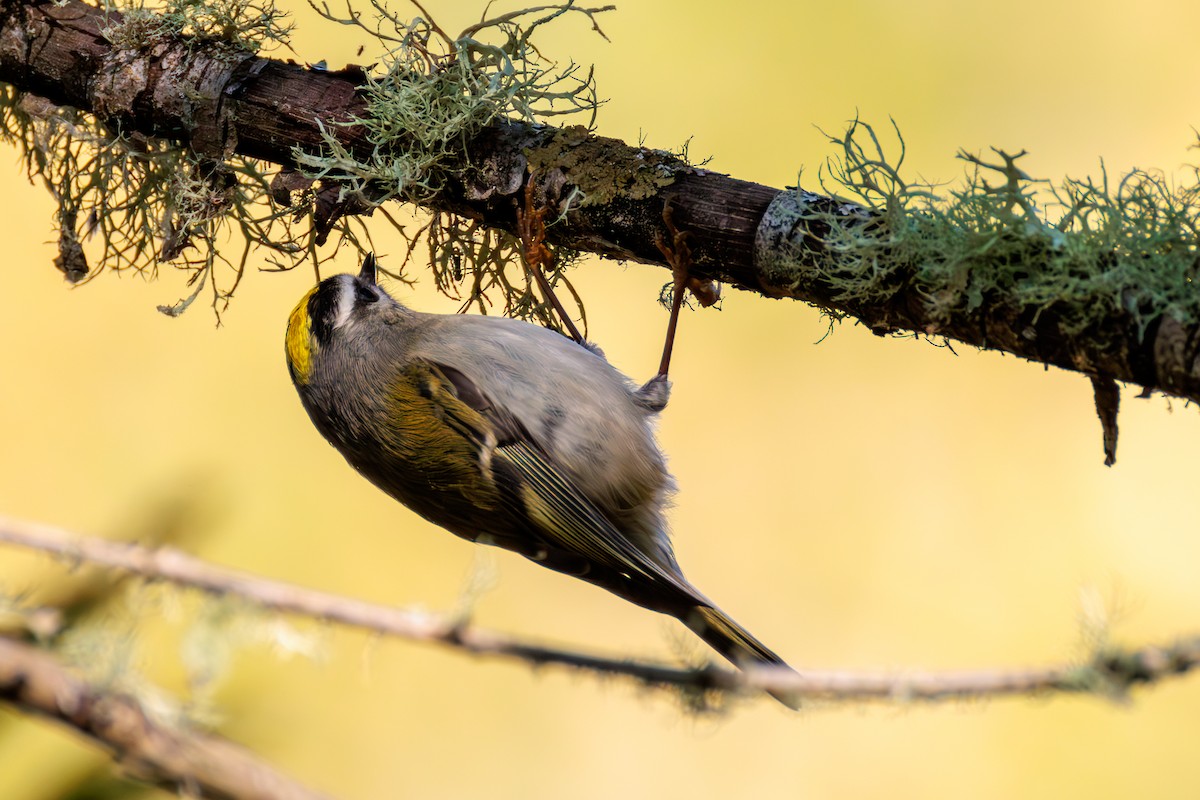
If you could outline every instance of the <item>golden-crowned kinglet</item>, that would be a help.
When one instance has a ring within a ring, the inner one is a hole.
[[[780,658],[722,612],[684,578],[673,554],[661,509],[673,485],[651,430],[651,415],[665,404],[666,381],[637,390],[599,354],[550,330],[509,318],[419,313],[402,306],[377,285],[375,259],[369,254],[358,277],[344,273],[328,278],[307,293],[292,312],[285,337],[290,375],[315,426],[362,475],[421,516],[468,540],[502,546],[550,568],[589,581],[643,607],[674,616],[732,662],[784,665]]]

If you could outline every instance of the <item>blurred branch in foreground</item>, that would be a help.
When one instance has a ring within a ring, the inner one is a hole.
[[[1122,650],[1103,642],[1085,660],[1050,667],[941,672],[899,671],[875,674],[828,670],[802,670],[799,676],[785,670],[755,668],[740,672],[713,667],[687,668],[600,656],[526,642],[499,632],[471,628],[461,617],[388,607],[317,591],[213,565],[176,550],[79,536],[52,526],[0,517],[0,542],[54,554],[74,564],[90,563],[220,596],[236,597],[262,608],[299,615],[405,639],[440,644],[472,654],[518,660],[533,665],[554,664],[605,675],[623,676],[652,687],[673,688],[702,706],[708,694],[774,689],[812,700],[831,701],[886,700],[904,702],[1065,693],[1089,693],[1119,699],[1134,685],[1152,684],[1200,667],[1200,636],[1181,637],[1173,644]]]
[[[133,699],[81,681],[51,654],[28,644],[0,636],[0,701],[19,710],[53,719],[86,736],[111,753],[114,760],[130,772],[132,776],[188,797],[225,798],[229,800],[320,800],[327,796],[311,791],[262,762],[244,748],[219,737],[163,722],[152,717]]]

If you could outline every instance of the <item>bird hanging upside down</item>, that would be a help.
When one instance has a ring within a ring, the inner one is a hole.
[[[375,257],[368,254],[360,274],[329,277],[307,293],[291,313],[286,336],[287,365],[302,402],[319,432],[368,480],[428,520],[465,539],[507,548],[549,568],[586,580],[643,607],[673,616],[733,663],[785,666],[783,660],[730,618],[687,581],[677,563],[666,530],[662,509],[673,484],[651,430],[652,415],[666,404],[666,378],[637,390],[599,354],[544,328],[508,318],[420,313],[402,306],[377,285]],[[773,692],[784,704],[795,707],[792,697]]]

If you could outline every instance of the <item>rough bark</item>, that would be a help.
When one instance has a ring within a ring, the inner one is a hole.
[[[428,202],[432,208],[456,212],[511,231],[528,174],[539,183],[538,197],[552,204],[576,185],[594,202],[574,209],[547,233],[553,243],[607,256],[665,265],[655,239],[664,232],[664,210],[669,207],[674,226],[689,233],[693,272],[771,297],[800,299],[857,319],[877,333],[914,332],[947,338],[1102,378],[1127,382],[1200,401],[1200,327],[1162,315],[1144,331],[1120,309],[1086,331],[1067,333],[1055,308],[1034,309],[1006,296],[988,296],[982,306],[933,318],[915,275],[898,276],[888,302],[847,301],[832,281],[820,224],[809,221],[814,210],[870,217],[870,213],[808,192],[788,192],[687,166],[671,156],[573,129],[544,128],[512,122],[493,125],[466,145],[459,177]],[[291,167],[293,146],[316,153],[322,140],[318,121],[344,120],[364,113],[364,102],[356,90],[362,71],[326,72],[253,56],[231,57],[214,49],[167,42],[139,52],[115,50],[100,33],[106,13],[77,1],[0,2],[0,79],[58,103],[92,111],[133,131],[180,138],[201,152],[218,158],[234,152]],[[335,129],[348,150],[365,157],[373,149],[358,128]]]

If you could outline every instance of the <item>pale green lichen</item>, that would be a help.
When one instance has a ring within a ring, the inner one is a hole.
[[[581,8],[570,2],[496,15],[450,38],[432,19],[405,20],[374,2],[372,26],[358,10],[338,19],[327,7],[319,9],[327,18],[362,28],[385,50],[378,71],[365,77],[366,115],[344,124],[363,126],[375,151],[364,159],[356,158],[329,135],[324,153],[296,153],[309,179],[270,182],[267,165],[238,155],[222,162],[203,157],[177,141],[128,134],[74,109],[61,109],[3,86],[0,96],[0,134],[23,151],[30,176],[40,178],[58,201],[59,255],[55,262],[72,283],[87,280],[106,269],[131,270],[153,277],[164,263],[188,273],[191,295],[160,310],[180,314],[207,286],[217,312],[224,308],[256,249],[267,248],[266,269],[290,269],[308,260],[316,271],[345,244],[362,251],[372,248],[363,215],[390,198],[422,202],[438,190],[462,161],[466,140],[502,116],[538,122],[566,113],[593,116],[598,106],[592,72],[572,63],[562,68],[545,60],[530,38],[537,29],[563,16],[581,16],[591,22],[607,8]],[[291,25],[269,0],[133,0],[109,5],[116,13],[102,32],[115,47],[140,55],[172,41],[235,57],[286,44]],[[508,312],[550,320],[528,284],[515,239],[447,215],[436,215],[422,230],[439,288],[481,309],[499,305]],[[566,282],[561,272],[573,255],[560,252],[550,281]],[[221,251],[240,238],[241,257],[226,258]],[[332,233],[335,246],[317,251]],[[380,209],[398,231],[402,226]]]
[[[120,12],[101,32],[116,47],[132,50],[146,49],[168,37],[180,37],[195,45],[219,44],[243,52],[253,53],[287,46],[293,26],[289,19],[290,15],[278,9],[272,0],[132,0],[128,2],[106,1],[105,9]]]
[[[654,196],[663,188],[674,183],[678,175],[694,170],[687,160],[665,151],[642,148],[633,149],[616,140],[590,136],[590,131],[582,126],[568,126],[557,130],[536,147],[527,148],[524,152],[531,172],[535,174],[550,168],[562,169],[570,175],[572,184],[581,190],[575,205],[582,207],[607,204],[618,198],[639,200]]]
[[[586,9],[567,4],[508,14],[481,22],[451,39],[430,21],[419,17],[410,21],[395,16],[378,0],[371,0],[376,24],[369,28],[358,14],[348,18],[337,17],[325,6],[320,11],[332,21],[360,26],[391,47],[380,60],[379,75],[367,74],[362,91],[367,100],[366,114],[337,124],[341,127],[361,127],[374,147],[369,157],[360,159],[349,153],[329,130],[324,137],[328,152],[313,154],[297,150],[293,156],[312,178],[334,178],[377,202],[395,197],[420,203],[437,193],[450,175],[449,170],[461,168],[466,143],[491,123],[504,117],[533,122],[564,114],[586,113],[593,116],[598,105],[591,71],[584,74],[574,62],[563,68],[545,61],[530,39],[537,29],[571,10],[591,17],[606,9]],[[489,43],[484,36],[502,43]]]
[[[238,156],[221,163],[197,154],[177,141],[127,132],[76,109],[58,107],[42,99],[0,85],[0,136],[21,149],[29,177],[40,179],[56,200],[59,253],[55,263],[71,283],[81,283],[106,270],[133,271],[153,278],[166,262],[185,275],[193,289],[187,298],[159,309],[173,315],[180,313],[208,287],[215,311],[223,310],[241,278],[253,248],[264,246],[281,253],[302,253],[304,236],[292,234],[292,212],[272,210],[268,202],[268,179],[264,164]],[[176,40],[237,56],[286,44],[291,25],[270,0],[140,0],[105,6],[115,12],[101,32],[115,47],[137,54]],[[229,245],[231,230],[243,241],[240,258],[225,257],[220,250]]]
[[[1065,334],[1080,333],[1118,312],[1128,314],[1141,332],[1164,313],[1187,325],[1200,321],[1200,292],[1197,288],[1200,211],[1200,172],[1194,167],[1189,181],[1177,186],[1160,174],[1137,169],[1112,182],[1102,165],[1100,178],[1066,179],[1056,185],[1027,175],[1017,164],[1025,152],[1013,155],[997,150],[995,162],[962,152],[959,156],[971,165],[962,187],[948,192],[908,180],[901,175],[904,152],[898,129],[899,153],[891,158],[870,126],[854,121],[843,136],[830,138],[842,151],[822,172],[822,188],[843,194],[869,214],[822,211],[812,219],[830,228],[824,276],[835,288],[840,302],[882,304],[904,287],[922,291],[932,320],[946,320],[998,301],[1039,313],[1053,307]]]
[[[435,195],[467,165],[467,144],[486,127],[503,118],[539,123],[562,115],[586,115],[589,127],[570,128],[587,135],[599,104],[592,72],[572,62],[563,67],[547,60],[531,39],[542,26],[568,15],[584,16],[596,28],[596,15],[612,8],[583,8],[570,2],[521,10],[488,18],[452,37],[430,19],[403,19],[378,0],[372,0],[370,22],[357,12],[342,18],[323,5],[316,7],[327,19],[361,28],[389,49],[380,57],[378,69],[365,79],[366,114],[335,124],[363,128],[373,149],[365,157],[343,146],[332,127],[325,129],[323,150],[317,154],[296,149],[294,159],[308,177],[341,185],[340,199],[354,198],[376,208],[392,198],[421,204]],[[451,214],[435,213],[411,241],[406,266],[423,238],[439,291],[483,312],[498,305],[506,313],[558,328],[561,323],[536,293],[524,264],[519,242],[509,233],[488,229]],[[576,257],[561,250],[549,275],[552,284],[563,283],[576,301],[576,313],[583,317],[582,304],[562,272]]]
[[[38,178],[56,199],[59,252],[56,264],[72,284],[90,280],[104,270],[131,271],[154,278],[163,262],[185,274],[192,289],[187,298],[159,309],[174,316],[183,311],[207,286],[215,311],[224,309],[238,284],[254,249],[264,247],[288,256],[302,255],[309,232],[292,233],[297,221],[290,210],[275,211],[270,208],[268,178],[258,162],[237,156],[224,163],[206,159],[171,140],[124,134],[75,109],[57,107],[39,98],[20,95],[10,87],[0,87],[0,133],[22,151],[28,175]],[[222,253],[231,245],[231,233],[241,240],[240,255],[231,257]]]

